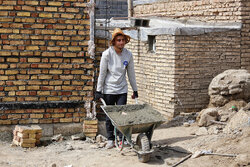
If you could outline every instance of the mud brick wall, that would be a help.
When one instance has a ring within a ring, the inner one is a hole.
[[[199,111],[207,106],[209,102],[208,87],[212,79],[217,75],[228,69],[239,69],[241,66],[241,58],[240,49],[241,38],[240,31],[230,31],[224,32],[211,33],[195,36],[175,36],[175,59],[176,57],[175,65],[175,97],[174,101],[175,105],[175,113],[184,112],[195,112]]]
[[[195,0],[191,1],[177,0],[166,1],[156,1],[155,3],[147,4],[142,4],[134,6],[134,12],[136,17],[157,16],[162,16],[170,18],[178,19],[188,19],[200,21],[211,22],[237,22],[242,23],[241,44],[241,68],[246,69],[250,71],[250,47],[249,43],[250,39],[250,34],[249,32],[250,26],[249,22],[250,18],[249,9],[250,11],[250,2],[247,0],[205,0],[199,1]]]
[[[209,84],[213,77],[227,69],[239,69],[241,64],[240,59],[240,31],[228,31],[230,32],[216,33],[211,33],[194,36],[182,36],[162,35],[156,36],[156,52],[154,53],[149,52],[148,43],[135,40],[132,40],[126,47],[131,50],[134,56],[136,76],[139,92],[139,99],[148,103],[154,107],[157,110],[166,114],[167,116],[172,117],[182,112],[196,112],[207,106],[209,101],[209,98],[207,93]],[[134,103],[134,101],[129,98],[129,103]],[[132,93],[130,86],[129,95],[133,94]]]
[[[169,102],[174,98],[174,93],[175,89],[174,85],[175,59],[175,37],[170,35],[163,35],[159,36],[156,36],[156,52],[154,53],[148,52],[149,48],[148,43],[135,40],[131,38],[131,42],[126,45],[126,48],[132,51],[134,59],[136,76],[139,98],[142,102],[146,102],[157,110],[166,113],[170,118],[173,114],[174,110],[174,104]],[[131,86],[129,86],[128,103],[134,104],[136,102],[131,99],[132,91]]]
[[[202,21],[208,21],[212,22],[221,21],[227,22],[229,21],[234,22],[232,21],[238,22],[241,18],[241,0],[193,0],[189,1],[183,0],[166,0],[164,1],[159,1],[154,3],[137,5],[134,8],[134,12],[135,16],[166,16],[171,18],[175,18],[190,19]]]
[[[93,99],[93,76],[94,70],[93,61],[87,53],[87,46],[89,38],[89,19],[86,7],[88,0],[61,0],[55,1],[45,0],[41,1],[35,0],[0,0],[0,101],[1,104],[11,103],[20,104],[23,102],[54,102],[61,101],[65,102],[74,101],[85,101]],[[32,111],[27,109],[0,111],[0,124],[33,123],[70,122],[79,122],[81,117],[77,115],[78,109],[70,108],[61,109],[59,106],[57,109],[41,109]]]
[[[242,68],[247,69],[249,72],[250,70],[250,44],[249,46],[250,40],[250,2],[247,0],[242,0],[242,11],[241,9],[242,23],[241,38],[241,64]]]

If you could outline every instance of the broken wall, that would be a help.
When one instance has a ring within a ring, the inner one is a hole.
[[[0,0],[0,33],[1,37],[0,42],[0,102],[1,106],[0,115],[0,125],[5,124],[53,123],[66,122],[80,122],[85,115],[85,109],[81,106],[75,107],[82,102],[93,99],[93,61],[88,55],[87,50],[89,35],[89,17],[86,7],[88,0],[66,0],[54,1],[46,0],[42,1],[34,0],[30,1],[10,0]]]

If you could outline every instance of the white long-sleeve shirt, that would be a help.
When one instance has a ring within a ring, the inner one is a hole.
[[[97,86],[97,91],[101,92],[104,94],[120,94],[127,93],[128,91],[128,85],[126,79],[126,73],[127,73],[129,81],[133,90],[133,91],[137,91],[136,79],[135,76],[134,67],[134,63],[132,53],[125,48],[124,47],[120,55],[118,55],[113,47],[113,45],[106,50],[103,52],[100,64],[100,69]]]

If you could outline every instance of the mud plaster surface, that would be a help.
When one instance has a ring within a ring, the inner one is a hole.
[[[135,105],[128,105],[112,106],[108,106],[104,107],[105,111],[107,112],[109,117],[119,126],[133,125],[138,124],[152,123],[157,122],[164,121],[162,115],[147,104],[139,104]]]

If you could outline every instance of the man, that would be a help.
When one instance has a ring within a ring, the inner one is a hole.
[[[103,52],[100,64],[100,69],[97,86],[95,97],[95,100],[102,98],[104,99],[107,105],[124,105],[127,103],[127,99],[128,85],[126,79],[126,73],[127,73],[130,84],[133,90],[132,98],[138,98],[138,95],[135,75],[134,68],[134,63],[132,53],[123,47],[131,40],[129,36],[124,34],[120,28],[116,28],[112,35],[112,39],[109,44],[111,45],[108,49]],[[108,138],[108,142],[105,148],[110,148],[114,147],[114,128],[112,124],[110,119],[106,116],[106,127]],[[119,137],[121,142],[122,135],[120,132]]]

